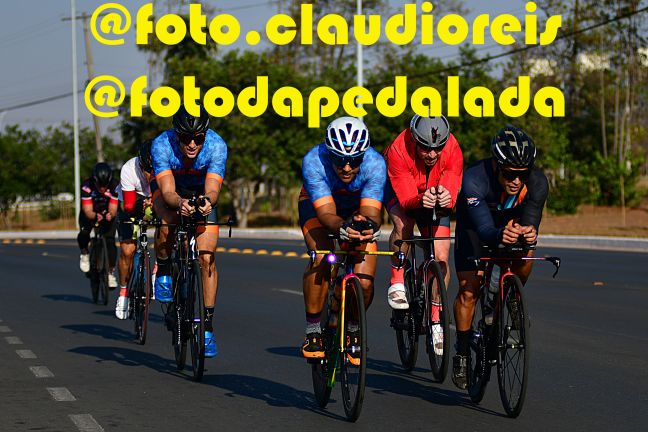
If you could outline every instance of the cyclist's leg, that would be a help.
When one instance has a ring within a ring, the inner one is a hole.
[[[167,226],[162,226],[157,229],[154,244],[158,269],[155,282],[155,296],[157,300],[164,302],[170,302],[172,295],[172,285],[170,256],[173,239],[174,228]],[[153,201],[154,209],[156,214],[163,224],[170,224],[177,223],[178,217],[177,213],[168,209],[158,189],[153,195]]]
[[[196,244],[199,251],[199,257],[203,282],[204,302],[205,308],[207,309],[206,314],[209,329],[207,330],[211,331],[211,319],[216,302],[218,287],[218,274],[215,259],[215,253],[217,246],[219,234],[219,227],[216,225],[210,225],[203,227],[198,227],[197,230]],[[218,220],[216,207],[215,207],[207,218],[208,222],[216,223]]]
[[[407,215],[405,211],[399,205],[394,197],[386,206],[394,227],[390,236],[390,246],[391,250],[397,252],[399,248],[394,245],[395,241],[401,239],[411,239],[413,235],[414,219]],[[398,261],[396,257],[391,257],[391,271],[390,282],[388,292],[388,300],[390,307],[398,309],[406,309],[408,306],[405,294],[404,277],[405,267],[398,268]],[[405,244],[399,250],[407,254],[409,250],[409,246]]]
[[[111,271],[116,267],[117,261],[117,254],[116,239],[115,237],[117,229],[117,220],[103,221],[101,226],[102,232],[106,241],[107,250],[108,254],[109,264]]]
[[[518,261],[512,265],[511,271],[519,277],[524,286],[527,282],[533,267],[533,261]],[[524,256],[529,257],[534,257],[534,250],[529,250]]]
[[[314,263],[308,262],[303,274],[303,287],[306,321],[306,337],[302,349],[303,356],[309,358],[320,358],[324,356],[322,339],[320,318],[326,299],[330,274],[330,267],[324,260],[324,256],[317,255]],[[320,224],[313,206],[310,200],[304,199],[299,202],[299,220],[306,245],[309,250],[332,250],[334,246],[333,240],[328,238],[328,231]]]
[[[377,263],[377,255],[362,255],[358,257],[358,262],[354,267],[354,272],[359,279],[363,290],[365,304],[365,308],[368,309],[373,300],[374,290],[374,279]],[[358,249],[369,251],[377,251],[378,247],[377,243],[366,243],[358,247]]]
[[[118,216],[118,232],[120,243],[120,252],[118,264],[119,274],[119,279],[120,287],[124,288],[127,286],[131,271],[133,255],[134,255],[136,247],[136,241],[133,239],[134,225],[126,214],[120,209]]]
[[[83,211],[81,211],[78,217],[79,224],[80,230],[77,236],[77,240],[80,252],[80,267],[81,271],[86,272],[90,271],[90,263],[89,252],[88,248],[90,241],[90,235],[94,224],[95,223],[86,217]]]

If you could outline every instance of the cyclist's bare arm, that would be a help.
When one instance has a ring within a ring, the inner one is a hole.
[[[112,220],[116,218],[118,209],[118,202],[114,202],[114,203],[111,202],[108,207],[108,214],[110,214],[110,220]]]
[[[335,204],[331,199],[331,202],[321,205],[316,208],[316,214],[318,219],[322,226],[332,233],[338,233],[344,221],[341,217],[337,215],[337,209]]]
[[[200,213],[204,215],[208,215],[217,201],[220,193],[221,187],[221,182],[214,178],[207,177],[205,181],[205,192],[203,197],[207,198],[205,201],[204,205],[199,207]]]
[[[173,175],[165,175],[165,176],[158,178],[157,181],[164,201],[167,207],[171,209],[179,210],[183,205],[183,201],[184,201],[176,191],[175,179],[174,179]]]
[[[95,212],[94,211],[92,202],[91,202],[87,204],[84,203],[82,206],[82,210],[86,218],[93,221],[97,218],[97,213]]]

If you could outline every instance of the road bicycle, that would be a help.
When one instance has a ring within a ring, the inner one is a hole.
[[[90,279],[92,299],[95,304],[108,305],[109,287],[108,276],[110,269],[107,244],[103,232],[100,232],[100,225],[97,221],[94,226],[94,233],[93,238],[89,246],[90,264],[90,269],[87,275]]]
[[[471,400],[477,404],[481,401],[490,378],[491,367],[496,366],[501,400],[508,417],[517,417],[522,410],[528,382],[528,371],[530,356],[530,323],[528,305],[524,302],[522,281],[511,270],[515,263],[526,261],[547,261],[555,266],[554,279],[558,272],[561,262],[560,257],[532,257],[520,256],[534,247],[516,245],[496,250],[485,249],[485,255],[477,260],[479,267],[484,273],[476,305],[473,330],[470,344],[471,352],[471,359],[468,390]],[[501,272],[496,282],[491,280],[493,271],[497,274],[498,268]]]
[[[312,369],[312,377],[315,399],[321,408],[326,407],[336,380],[336,373],[340,372],[340,376],[343,404],[347,420],[354,422],[358,419],[362,408],[365,390],[367,359],[367,331],[364,295],[358,276],[353,272],[355,259],[364,255],[394,255],[394,252],[352,250],[308,250],[311,262],[315,263],[317,255],[324,255],[326,263],[330,265],[329,290],[321,321],[325,357],[321,359],[308,359]],[[354,247],[348,243],[349,247]]]
[[[182,371],[186,365],[187,344],[189,344],[191,355],[191,367],[194,380],[199,382],[203,377],[205,356],[204,295],[201,269],[196,241],[196,229],[203,226],[214,225],[229,225],[229,237],[231,237],[232,218],[223,223],[206,222],[204,217],[196,216],[180,216],[180,222],[176,224],[160,224],[160,226],[176,226],[174,243],[171,253],[171,272],[173,284],[173,300],[163,309],[167,326],[172,332],[172,341],[177,370]],[[205,203],[193,196],[189,201],[189,205],[196,209]]]
[[[451,240],[453,237],[437,237],[425,238],[416,236],[408,240],[398,240],[393,243],[399,248],[399,253],[404,245],[410,245],[409,257],[405,262],[405,282],[406,294],[410,308],[403,310],[392,310],[391,326],[395,329],[398,351],[402,366],[409,371],[415,367],[417,360],[419,335],[425,335],[425,346],[432,372],[435,382],[443,382],[446,376],[449,360],[449,314],[452,309],[448,303],[445,283],[440,264],[435,258],[434,242],[441,240]],[[422,249],[424,256],[422,262],[417,265],[416,249]]]
[[[129,309],[128,317],[134,320],[134,326],[135,340],[141,345],[145,345],[147,333],[149,312],[149,307],[152,291],[152,283],[151,258],[148,243],[147,228],[150,226],[157,226],[155,222],[141,219],[133,222],[121,222],[124,223],[132,223],[134,227],[133,238],[137,239],[136,250],[134,254],[131,271],[128,283]]]

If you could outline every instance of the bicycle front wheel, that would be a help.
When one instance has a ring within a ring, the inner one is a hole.
[[[399,356],[403,367],[406,371],[410,371],[415,367],[418,354],[418,331],[415,316],[415,310],[417,306],[417,295],[418,289],[410,271],[405,274],[405,283],[407,299],[410,306],[407,310],[392,310],[392,322],[396,332],[396,338]]]
[[[509,417],[517,417],[521,412],[525,397],[528,380],[529,350],[529,321],[528,312],[523,301],[522,284],[517,275],[506,277],[504,284],[504,297],[499,312],[499,333],[498,378],[500,394],[505,411]]]
[[[480,290],[480,295],[476,303],[474,318],[475,323],[471,337],[470,345],[471,351],[470,378],[468,392],[471,399],[474,403],[479,403],[483,398],[487,384],[490,378],[490,364],[488,361],[486,348],[491,332],[491,326],[485,325],[485,318],[483,313],[484,291]]]
[[[345,325],[345,348],[342,352],[341,367],[342,398],[347,420],[355,422],[360,414],[363,402],[365,390],[367,358],[367,334],[365,308],[363,291],[358,278],[354,277],[347,280],[346,287],[343,321]]]
[[[93,303],[97,304],[99,300],[99,280],[100,274],[98,270],[97,262],[97,248],[93,241],[90,245],[90,270],[88,275],[90,280],[91,288],[91,292]]]
[[[426,347],[433,376],[435,382],[440,383],[444,381],[447,373],[449,354],[449,314],[451,310],[447,301],[446,287],[440,265],[435,261],[430,261],[428,269],[431,273],[428,282],[426,300],[427,298],[426,315],[424,318],[426,324]]]
[[[137,272],[136,283],[133,289],[133,296],[134,302],[133,307],[135,336],[137,341],[140,345],[144,345],[146,341],[148,322],[150,295],[152,289],[151,284],[150,264],[148,254],[141,254],[137,261]]]
[[[201,381],[204,372],[205,352],[204,297],[201,269],[198,260],[194,260],[192,264],[192,271],[190,288],[187,294],[186,312],[188,333],[191,352],[192,369],[193,375],[195,381]]]
[[[325,354],[325,358],[321,359],[312,359],[308,361],[311,363],[311,371],[315,400],[320,408],[325,408],[329,401],[333,383],[333,377],[335,373],[337,356],[336,351],[340,348],[335,343],[336,331],[329,324],[331,320],[332,294],[327,296],[327,301],[321,316],[321,328]]]

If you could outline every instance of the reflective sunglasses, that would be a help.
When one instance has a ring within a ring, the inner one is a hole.
[[[194,135],[181,133],[178,133],[177,135],[180,142],[184,145],[188,145],[193,141],[199,146],[203,144],[204,144],[206,137],[206,133],[202,133]]]
[[[420,143],[417,140],[416,145],[419,150],[424,153],[429,153],[433,150],[437,153],[441,153],[444,148],[446,144],[436,147],[429,147]]]
[[[331,152],[329,155],[332,164],[337,167],[342,168],[348,164],[352,169],[354,169],[360,166],[363,160],[364,154],[362,154],[353,157],[349,156],[342,156]]]
[[[508,181],[513,181],[517,178],[519,178],[521,182],[526,182],[529,178],[531,172],[529,169],[525,170],[518,170],[500,169],[503,178]]]

